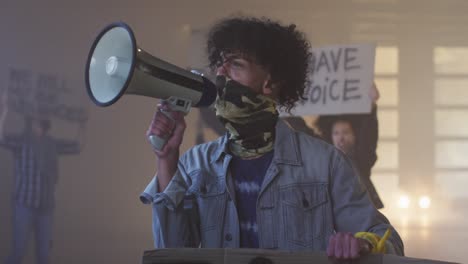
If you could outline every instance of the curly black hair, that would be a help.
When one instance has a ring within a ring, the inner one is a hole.
[[[276,83],[279,87],[278,100],[280,106],[285,108],[289,112],[299,99],[304,99],[303,94],[309,82],[308,77],[309,63],[311,55],[310,44],[303,33],[297,30],[295,25],[284,26],[279,23],[266,18],[259,18],[239,16],[222,20],[213,26],[208,36],[207,45],[208,59],[212,70],[222,61],[222,53],[239,53],[254,59],[254,61],[269,71],[273,83]]]

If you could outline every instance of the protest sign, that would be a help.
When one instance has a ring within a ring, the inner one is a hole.
[[[77,106],[76,94],[73,94],[71,89],[67,86],[66,80],[61,78],[57,75],[40,73],[36,74],[29,70],[24,69],[10,68],[8,75],[8,83],[6,88],[8,95],[8,109],[21,115],[45,118],[54,118],[69,122],[74,122],[81,123],[86,121],[87,115],[84,107]]]
[[[360,113],[369,113],[371,109],[371,101],[368,94],[373,82],[374,72],[375,46],[368,44],[360,45],[338,45],[321,47],[312,49],[310,84],[306,88],[304,95],[307,99],[299,101],[296,107],[291,111],[292,115],[302,116],[307,115],[341,114]]]

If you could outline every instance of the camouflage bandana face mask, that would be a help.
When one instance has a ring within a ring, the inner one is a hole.
[[[216,82],[218,89],[218,96],[215,103],[216,116],[229,132],[230,151],[235,155],[242,158],[253,158],[258,157],[272,150],[274,145],[275,127],[279,115],[276,109],[276,102],[272,99],[264,95],[255,93],[249,88],[233,80],[227,79],[223,76],[218,76]]]

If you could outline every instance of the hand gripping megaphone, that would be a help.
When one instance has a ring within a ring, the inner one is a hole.
[[[207,107],[213,104],[216,97],[216,86],[205,77],[191,72],[176,66],[153,56],[137,46],[134,34],[130,27],[122,22],[116,22],[105,27],[98,35],[93,44],[89,53],[86,65],[86,86],[88,94],[96,105],[105,107],[111,105],[120,99],[123,94],[133,94],[147,96],[165,100],[170,104],[172,111],[181,111],[187,114],[192,106],[197,107]],[[150,140],[155,149],[162,150],[168,138],[159,137],[151,134]],[[167,113],[163,112],[169,117]]]

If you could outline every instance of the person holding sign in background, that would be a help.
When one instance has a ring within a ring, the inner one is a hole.
[[[169,140],[162,151],[154,150],[157,157],[158,172],[142,195],[142,201],[153,204],[153,234],[156,248],[198,247],[215,248],[264,248],[300,251],[326,251],[330,257],[342,260],[355,259],[370,252],[383,252],[403,255],[403,242],[385,216],[376,209],[361,186],[349,160],[342,152],[322,140],[295,131],[278,118],[277,106],[290,110],[303,95],[306,86],[310,59],[310,45],[303,33],[297,30],[295,25],[284,26],[267,18],[235,17],[222,20],[211,29],[207,43],[210,64],[217,74],[218,97],[215,103],[216,114],[228,132],[217,140],[193,147],[179,158],[179,151],[186,126],[182,112],[170,112],[174,122],[161,113],[160,109],[170,110],[166,104],[159,105],[146,135],[169,136]]]
[[[14,183],[12,195],[13,223],[13,238],[11,252],[5,263],[10,264],[16,264],[21,262],[26,252],[31,231],[35,233],[36,257],[36,263],[42,264],[49,263],[50,250],[52,242],[53,215],[55,203],[54,195],[58,177],[58,156],[65,154],[79,154],[82,148],[84,136],[84,123],[80,124],[77,141],[55,139],[48,134],[51,127],[51,121],[45,118],[26,116],[22,135],[5,135],[5,122],[8,111],[8,94],[7,89],[3,89],[0,100],[0,146],[12,151],[14,160]]]
[[[372,109],[370,114],[353,114],[333,116],[322,116],[316,121],[316,125],[319,129],[324,139],[345,153],[352,160],[354,167],[357,171],[360,177],[361,181],[367,189],[370,197],[376,208],[380,209],[384,207],[383,203],[378,194],[371,180],[371,170],[377,159],[376,151],[378,138],[378,130],[377,107],[376,103],[380,96],[377,87],[374,83],[369,91],[369,95],[372,101]]]

